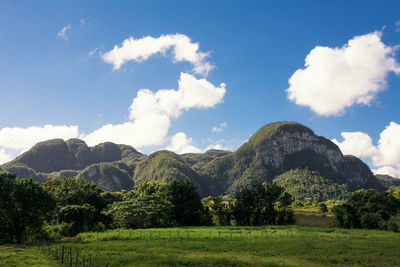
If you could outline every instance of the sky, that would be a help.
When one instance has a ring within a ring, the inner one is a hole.
[[[203,152],[211,148],[235,150],[262,126],[275,121],[297,121],[336,143],[344,154],[351,154],[362,158],[374,172],[400,177],[400,12],[400,1],[204,1],[6,1],[0,1],[0,164],[9,161],[38,142],[54,138],[81,138],[91,146],[108,141],[130,145],[145,154],[161,149],[169,149],[178,153]]]

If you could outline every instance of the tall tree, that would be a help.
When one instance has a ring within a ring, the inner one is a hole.
[[[22,243],[25,239],[27,235],[35,235],[40,232],[44,221],[49,218],[50,213],[56,208],[56,202],[54,198],[50,193],[43,189],[41,185],[36,182],[32,179],[15,179],[15,175],[5,173],[1,173],[0,178],[1,190],[0,199],[1,226],[0,231],[6,230],[11,231],[7,234],[2,233],[0,234],[3,238],[14,239],[18,243]],[[13,241],[11,240],[2,240],[5,241]],[[7,223],[6,227],[3,223]]]

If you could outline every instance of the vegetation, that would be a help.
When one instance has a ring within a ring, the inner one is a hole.
[[[58,139],[50,140],[36,144],[33,148],[12,161],[1,166],[4,170],[16,173],[19,178],[30,177],[41,182],[73,176],[87,179],[105,187],[109,191],[131,190],[134,185],[147,181],[157,181],[169,183],[176,179],[181,180],[190,180],[196,185],[201,196],[205,197],[209,196],[228,195],[232,198],[238,191],[256,184],[276,180],[277,184],[288,186],[288,190],[297,200],[324,201],[331,199],[345,199],[350,193],[362,188],[373,188],[383,191],[392,186],[398,185],[397,181],[389,177],[374,176],[366,164],[357,158],[349,155],[343,156],[337,146],[327,139],[315,135],[312,130],[296,122],[278,122],[265,125],[235,152],[216,150],[210,150],[205,153],[192,153],[180,155],[167,151],[157,151],[148,156],[142,155],[130,146],[105,143],[89,148],[82,140],[72,139],[65,141]],[[296,152],[295,147],[302,148]]]
[[[340,200],[344,200],[348,198],[350,194],[350,190],[346,184],[340,184],[334,183],[329,179],[321,175],[316,171],[311,171],[308,169],[294,169],[280,175],[273,180],[278,184],[285,187],[285,191],[293,195],[296,200],[318,202],[335,199]]]
[[[389,220],[400,211],[400,200],[396,198],[388,192],[379,192],[376,190],[370,189],[368,190],[360,190],[352,194],[348,200],[344,204],[334,207],[332,210],[340,226],[347,228],[357,228],[380,229],[389,229],[398,232],[398,224]]]
[[[237,225],[255,225],[278,224],[291,223],[293,222],[292,213],[288,208],[293,200],[290,194],[284,192],[284,188],[279,186],[274,183],[264,185],[262,184],[256,184],[250,188],[246,188],[238,192],[235,196],[235,204],[233,207],[233,216]]]
[[[72,246],[73,251],[79,249],[82,256],[99,259],[99,264],[108,263],[112,266],[272,266],[330,266],[334,265],[347,266],[397,266],[400,256],[398,246],[400,239],[399,235],[392,232],[365,230],[352,230],[324,227],[276,226],[245,227],[196,227],[159,229],[117,230],[98,233],[85,233],[78,236],[86,242],[62,243],[67,247]]]
[[[0,173],[0,243],[13,242],[21,243],[25,241],[27,237],[32,238],[40,234],[44,222],[49,218],[49,214],[55,209],[55,202],[51,194],[43,189],[41,185],[36,182],[32,179],[19,179],[17,180],[15,175],[2,172],[4,173]]]
[[[5,245],[0,247],[0,266],[7,266],[30,267],[48,267],[61,266],[51,259],[44,256],[42,252],[33,248],[28,247],[19,245]]]

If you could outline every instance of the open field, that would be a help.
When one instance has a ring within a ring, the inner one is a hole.
[[[31,248],[23,246],[13,245],[2,245],[0,248],[0,267],[14,267],[12,266],[18,267],[23,266],[36,267],[34,266],[41,267],[49,267],[60,266],[56,262],[51,259],[44,257],[41,252]]]
[[[91,257],[93,266],[103,266],[108,263],[112,266],[329,266],[334,265],[371,266],[400,266],[400,234],[386,231],[360,230],[349,230],[325,227],[287,226],[265,226],[263,227],[197,227],[135,230],[117,230],[98,233],[85,233],[78,236],[83,240],[79,242],[64,242],[52,245],[53,250],[58,246],[58,253],[63,245],[66,252],[71,247],[71,256],[74,263],[74,256],[78,249],[80,257],[85,257],[86,261]],[[45,255],[49,251],[44,247]]]

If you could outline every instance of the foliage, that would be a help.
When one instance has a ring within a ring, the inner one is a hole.
[[[17,181],[15,174],[4,173],[0,173],[0,242],[11,242],[15,240],[18,244],[24,242],[27,236],[33,237],[41,232],[43,223],[48,217],[49,213],[55,209],[55,201],[52,195],[43,189],[41,185],[36,182],[32,179],[18,179]]]
[[[112,216],[113,218],[117,219],[117,225],[121,227],[133,228],[156,227],[170,226],[174,223],[173,210],[173,205],[169,201],[155,194],[150,195],[142,195],[130,198],[123,201],[114,202],[105,213]]]
[[[187,180],[186,181],[174,180],[168,185],[167,194],[167,198],[173,205],[173,212],[177,225],[182,226],[205,225],[211,224],[211,216],[208,209],[204,207],[201,201],[201,196],[197,191],[197,187],[191,181]]]
[[[102,193],[106,191],[104,188],[88,180],[75,177],[64,177],[60,180],[50,181],[44,184],[46,189],[54,194],[60,206],[73,205],[82,205],[86,203],[91,205],[95,207],[99,210],[102,210],[107,204],[102,197]]]
[[[219,225],[229,225],[231,224],[232,216],[233,216],[232,212],[233,202],[231,199],[225,198],[223,196],[220,196],[216,197],[209,197],[201,201],[210,209],[211,214],[213,218],[214,224]]]
[[[155,194],[161,196],[165,196],[165,195],[167,191],[167,185],[168,184],[157,181],[145,181],[135,186],[132,191],[132,194],[138,196],[146,196]]]
[[[350,191],[347,185],[334,183],[329,179],[325,177],[320,175],[317,171],[311,171],[308,169],[295,169],[284,173],[275,178],[274,181],[279,185],[284,186],[286,191],[292,195],[296,200],[318,202],[334,199],[341,200],[347,199],[350,195]]]
[[[352,194],[348,200],[343,204],[335,207],[331,210],[335,215],[337,221],[340,226],[347,228],[357,228],[380,229],[388,229],[388,223],[391,217],[397,214],[400,209],[400,200],[395,198],[387,192],[382,192],[372,189],[360,190]]]
[[[58,223],[62,223],[63,222],[72,224],[68,236],[73,236],[81,232],[89,230],[94,227],[97,222],[97,212],[96,208],[86,203],[82,205],[66,205],[60,209],[57,215]]]
[[[235,220],[238,225],[255,225],[283,223],[291,220],[288,207],[293,201],[290,195],[284,191],[283,187],[279,186],[274,183],[268,183],[266,184],[256,184],[251,187],[247,187],[236,193],[235,198],[236,200],[233,209],[233,215]]]
[[[328,212],[328,208],[326,204],[324,203],[319,203],[318,208],[321,213],[324,213]]]

